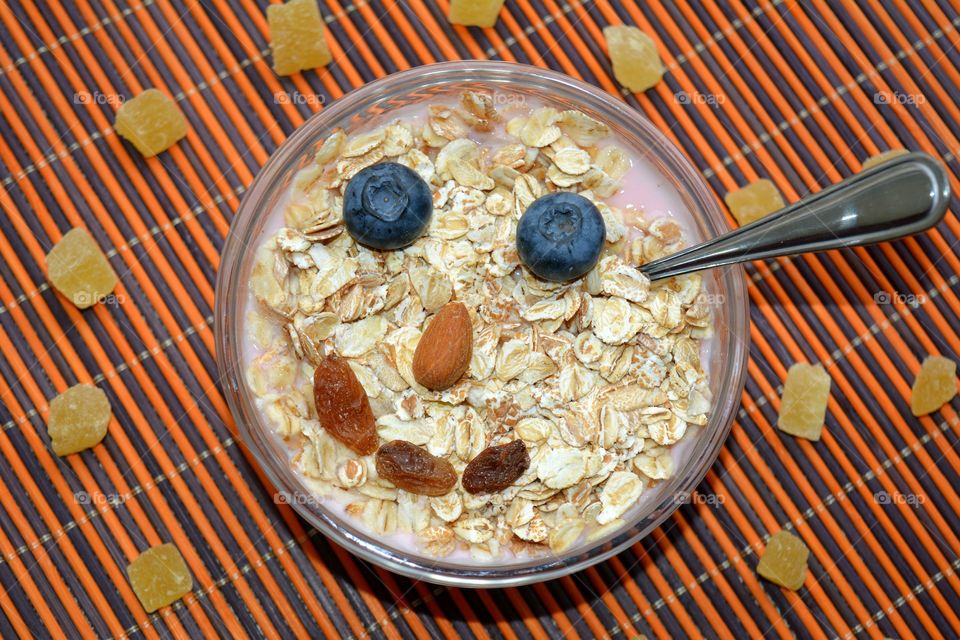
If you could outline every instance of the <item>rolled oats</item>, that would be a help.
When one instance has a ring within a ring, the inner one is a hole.
[[[526,369],[530,354],[530,348],[528,343],[522,340],[511,340],[503,345],[497,359],[496,370],[496,377],[503,382],[509,381]]]
[[[296,468],[321,487],[335,487],[349,495],[346,511],[380,537],[399,530],[414,536],[424,553],[440,558],[461,551],[482,562],[512,551],[561,553],[620,528],[644,491],[673,474],[671,448],[696,426],[705,424],[713,401],[700,355],[703,341],[713,334],[709,298],[702,278],[694,274],[652,284],[635,266],[682,248],[681,227],[667,217],[644,222],[635,209],[614,207],[605,200],[617,193],[632,164],[624,150],[607,143],[611,129],[583,112],[546,107],[500,114],[493,95],[471,90],[454,105],[433,105],[424,121],[394,121],[357,136],[335,131],[317,147],[315,161],[296,175],[283,213],[285,225],[258,249],[249,285],[256,306],[247,323],[258,353],[248,364],[247,379],[265,416],[277,433],[299,448],[293,459]],[[481,451],[519,439],[526,445],[531,463],[517,480],[502,492],[472,495],[458,483],[448,494],[430,498],[403,490],[378,476],[372,456],[359,456],[325,432],[318,420],[310,381],[315,365],[332,352],[346,359],[368,397],[380,442],[402,439],[451,464],[458,477]],[[520,266],[516,250],[516,221],[533,201],[557,188],[575,191],[594,202],[604,218],[607,242],[601,262],[582,279],[565,284],[541,281]],[[376,252],[359,245],[345,232],[341,212],[345,183],[362,168],[385,159],[411,167],[432,187],[435,213],[424,236],[402,251]],[[412,372],[413,355],[430,316],[452,300],[467,306],[473,328],[472,354],[466,375],[451,387],[436,393],[418,384]],[[490,148],[486,133],[506,134]]]
[[[416,533],[423,531],[430,525],[431,515],[428,497],[399,490],[397,497],[397,527],[402,531]]]
[[[444,557],[450,555],[456,548],[456,541],[454,533],[451,529],[443,526],[433,526],[422,530],[419,536],[425,551],[430,555],[436,557]]]
[[[543,107],[534,111],[524,123],[518,134],[521,141],[528,147],[540,148],[552,144],[561,136],[560,128],[555,124],[559,118],[559,111],[550,107]]]
[[[345,357],[358,357],[364,355],[383,339],[388,328],[388,323],[382,315],[368,317],[353,323],[338,325],[335,330],[335,346],[339,354]]]
[[[543,542],[547,539],[550,530],[539,514],[534,513],[529,521],[523,523],[512,527],[513,533],[520,539],[525,541],[538,543]]]
[[[560,113],[556,122],[562,133],[582,147],[592,147],[609,135],[610,131],[608,126],[579,111],[573,110],[567,110]]]
[[[586,524],[582,519],[575,519],[573,520],[566,520],[559,523],[552,529],[548,537],[548,543],[551,550],[555,553],[562,553],[570,549],[580,538],[585,528]]]
[[[639,331],[640,327],[633,309],[626,299],[614,297],[609,298],[594,298],[593,303],[592,324],[594,335],[608,345],[620,345],[626,343]]]
[[[455,522],[461,515],[463,511],[463,502],[459,493],[452,492],[444,496],[429,498],[430,508],[437,517],[446,522]]]
[[[476,544],[485,542],[491,539],[494,534],[494,527],[488,519],[477,517],[461,519],[453,525],[453,532],[459,538],[467,542]]]
[[[643,488],[642,482],[636,474],[628,471],[619,471],[611,474],[603,486],[600,496],[600,501],[603,507],[595,520],[602,525],[619,518],[632,505],[638,500]]]
[[[350,459],[339,464],[337,470],[337,477],[343,487],[348,488],[356,487],[363,484],[366,480],[366,465],[355,459]]]
[[[568,447],[558,447],[549,451],[539,462],[537,469],[537,475],[546,487],[553,489],[561,489],[572,486],[581,480],[586,472],[587,454],[579,449]]]

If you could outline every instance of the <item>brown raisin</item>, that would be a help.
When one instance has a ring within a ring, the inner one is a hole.
[[[318,363],[314,376],[314,397],[319,420],[324,429],[332,436],[357,453],[363,455],[372,454],[377,448],[378,438],[374,416],[366,392],[346,360],[334,354],[325,357]]]
[[[512,485],[529,468],[530,460],[525,443],[519,439],[503,445],[489,447],[480,452],[467,466],[464,471],[462,481],[463,488],[471,494],[499,492]]]
[[[441,496],[450,492],[457,483],[457,475],[455,469],[448,461],[432,455],[424,449],[409,442],[401,440],[395,440],[381,446],[376,455],[376,469],[379,476],[391,482],[399,488],[412,493],[430,496]]]

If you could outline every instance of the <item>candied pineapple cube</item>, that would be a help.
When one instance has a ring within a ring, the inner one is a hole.
[[[614,74],[619,83],[631,91],[640,92],[652,87],[660,81],[665,71],[654,41],[651,37],[636,27],[626,25],[606,26],[603,31],[607,44]]]
[[[809,550],[801,539],[786,531],[779,531],[771,537],[764,550],[757,567],[757,573],[762,577],[774,583],[794,591],[800,589],[805,579]]]
[[[152,157],[166,150],[187,134],[187,121],[175,102],[156,88],[150,88],[132,99],[124,102],[117,111],[114,128],[118,134],[133,144],[144,157]]]
[[[790,367],[782,394],[780,413],[777,425],[780,430],[791,435],[815,441],[820,439],[825,417],[831,384],[831,379],[821,364],[812,365],[805,363],[797,363]]]
[[[493,27],[506,0],[451,0],[448,18],[450,23],[455,24],[488,28]]]
[[[105,437],[111,417],[110,405],[106,393],[101,389],[91,384],[78,384],[66,390],[50,402],[47,429],[53,451],[57,456],[63,456],[93,447]]]
[[[46,256],[47,275],[52,285],[79,308],[84,309],[90,307],[112,291],[117,283],[117,278],[109,263],[90,234],[84,228],[74,228],[64,235]]]
[[[776,186],[769,179],[760,179],[737,190],[727,193],[724,199],[729,209],[740,225],[744,226],[762,218],[784,207],[785,203]]]
[[[933,412],[952,400],[957,395],[957,365],[955,361],[947,358],[936,356],[930,356],[925,359],[912,387],[911,409],[914,416],[922,416]]]
[[[332,57],[326,42],[324,31],[324,24],[316,0],[290,0],[284,4],[273,4],[268,6],[266,11],[270,33],[274,71],[280,75],[290,75],[300,71],[325,66],[331,62]]]
[[[174,544],[166,543],[151,548],[139,555],[128,567],[128,575],[132,588],[146,611],[150,613],[170,604],[181,598],[192,590],[193,582],[190,572],[180,552]]]
[[[910,153],[905,149],[890,149],[871,156],[864,161],[862,166],[862,170],[866,170],[872,168],[895,158]]]

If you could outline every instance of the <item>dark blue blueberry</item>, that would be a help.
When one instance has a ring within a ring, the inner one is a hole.
[[[591,270],[598,260],[605,241],[605,226],[602,216],[596,206],[589,200],[577,194],[565,192],[557,192],[538,198],[528,207],[521,217],[517,230],[517,248],[520,259],[529,270],[542,279],[560,282],[572,280],[582,276]]]
[[[412,243],[419,238],[430,222],[433,209],[432,193],[425,181],[412,169],[393,161],[375,164],[360,171],[348,183],[343,198],[343,217],[347,231],[358,242],[375,249],[386,250],[402,248]]]

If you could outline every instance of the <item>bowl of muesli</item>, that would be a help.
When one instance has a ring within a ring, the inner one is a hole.
[[[466,61],[425,66],[377,80],[332,103],[305,123],[273,154],[245,195],[224,247],[216,294],[216,333],[222,384],[241,436],[284,502],[330,539],[371,562],[403,574],[442,584],[475,587],[518,585],[562,576],[607,558],[646,536],[689,497],[715,459],[732,423],[744,384],[748,337],[747,298],[742,270],[737,266],[650,283],[636,266],[727,230],[725,219],[700,174],[651,122],[614,96],[556,72],[511,63]]]

